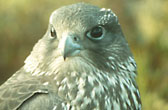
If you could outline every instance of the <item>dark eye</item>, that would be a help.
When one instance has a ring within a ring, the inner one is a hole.
[[[56,32],[53,26],[52,26],[50,30],[50,36],[54,38],[56,37]]]
[[[86,36],[92,39],[98,40],[103,38],[104,37],[104,33],[105,29],[101,26],[96,26],[98,27],[95,27],[89,31],[88,31],[86,35],[88,35]]]

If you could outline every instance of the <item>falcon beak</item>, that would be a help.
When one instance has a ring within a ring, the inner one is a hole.
[[[79,38],[74,35],[68,35],[64,37],[63,37],[60,42],[59,45],[60,48],[61,46],[61,51],[63,52],[61,52],[64,59],[65,61],[67,57],[74,56],[78,54],[79,52],[80,54],[81,49],[81,45],[79,43]]]

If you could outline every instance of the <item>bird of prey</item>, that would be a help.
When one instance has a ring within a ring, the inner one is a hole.
[[[0,110],[141,110],[141,103],[139,91],[136,82],[136,64],[127,42],[123,34],[117,17],[110,9],[100,8],[90,4],[82,3],[78,3],[60,8],[53,12],[50,17],[48,29],[45,35],[37,43],[34,47],[31,53],[27,58],[23,67],[22,67],[2,85],[0,87]]]

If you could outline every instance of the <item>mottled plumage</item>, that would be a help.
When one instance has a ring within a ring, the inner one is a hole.
[[[141,110],[141,105],[139,91],[136,82],[136,64],[121,29],[117,16],[109,9],[102,8],[102,9],[95,6],[83,3],[78,3],[58,9],[52,13],[49,22],[49,26],[45,35],[38,42],[34,47],[31,53],[25,61],[25,65],[19,70],[0,87],[0,110]]]

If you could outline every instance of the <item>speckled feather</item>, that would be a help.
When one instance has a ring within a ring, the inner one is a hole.
[[[102,9],[95,6],[83,3],[79,3],[72,5],[63,7],[54,11],[51,15],[49,22],[49,27],[46,33],[42,39],[40,39],[33,49],[31,53],[25,61],[25,65],[19,70],[0,87],[0,110],[141,110],[141,104],[139,91],[135,80],[136,76],[136,64],[121,29],[117,16],[109,9],[102,8]],[[80,38],[83,49],[78,55],[66,58],[65,61],[61,54],[62,43],[59,47],[60,42],[64,42],[64,37],[69,34],[72,34]],[[94,27],[100,25],[104,27],[106,31],[106,33],[101,41],[94,41],[86,37],[86,33]],[[55,28],[57,34],[57,38],[51,38],[50,33],[51,25]]]

